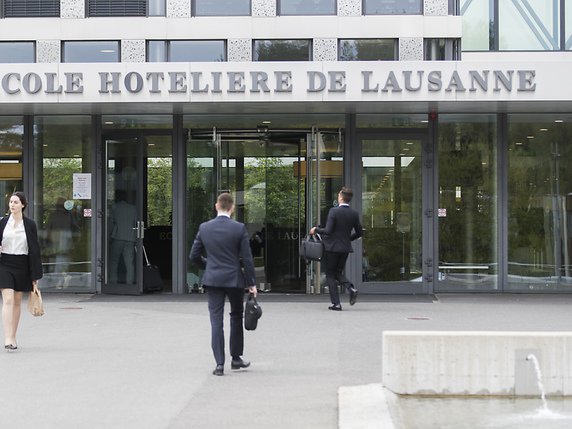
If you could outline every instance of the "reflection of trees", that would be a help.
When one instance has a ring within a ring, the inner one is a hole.
[[[340,49],[340,60],[344,61],[371,60],[391,60],[395,59],[394,50],[394,43],[393,39],[387,40],[379,39],[377,40],[346,40],[341,42]]]
[[[309,51],[310,45],[308,40],[268,40],[266,41],[258,41],[255,46],[257,61],[309,61]]]
[[[262,223],[266,221],[282,227],[297,226],[299,217],[298,200],[298,178],[294,176],[292,166],[285,166],[280,158],[256,158],[256,162],[245,166],[245,213],[249,223]],[[301,201],[304,201],[304,190],[301,189]]]
[[[496,261],[496,229],[495,225],[496,213],[496,188],[495,164],[493,152],[495,134],[494,123],[458,123],[458,124],[440,124],[439,157],[439,176],[440,198],[439,207],[447,209],[446,216],[439,218],[439,260],[443,262],[456,263],[480,263],[487,264]]]
[[[171,214],[172,210],[172,159],[170,158],[152,158],[148,159],[147,180],[148,193],[147,200],[148,220],[149,226],[168,225],[172,224]]]

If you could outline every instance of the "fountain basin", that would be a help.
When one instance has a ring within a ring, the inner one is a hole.
[[[534,332],[438,331],[384,331],[383,335],[382,372],[383,385],[395,393],[403,395],[419,395],[536,396],[540,394],[533,362],[526,358],[532,354],[536,357],[541,368],[545,392],[549,396],[572,396],[572,332]]]

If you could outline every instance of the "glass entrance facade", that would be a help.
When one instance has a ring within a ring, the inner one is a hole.
[[[311,226],[324,222],[342,184],[354,188],[354,206],[361,212],[365,234],[355,245],[347,266],[349,277],[366,293],[502,292],[566,292],[572,290],[570,214],[572,203],[568,165],[571,116],[554,114],[443,114],[431,118],[424,115],[273,115],[195,116],[159,115],[2,117],[0,183],[4,197],[22,189],[33,197],[30,212],[38,224],[45,272],[43,289],[53,291],[120,293],[143,293],[144,246],[150,263],[158,267],[166,293],[187,293],[199,290],[201,273],[187,263],[187,254],[199,224],[214,216],[214,203],[219,192],[232,191],[237,201],[236,218],[247,225],[256,266],[258,288],[269,292],[324,293],[324,276],[319,262],[307,265],[299,258],[299,244]],[[133,237],[126,247],[119,246],[119,230],[116,207],[122,201],[133,206],[135,218],[122,233]]]

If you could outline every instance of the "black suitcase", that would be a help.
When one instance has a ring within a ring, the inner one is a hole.
[[[147,293],[156,292],[162,292],[163,288],[163,281],[158,267],[149,263],[146,251],[144,246],[142,246],[145,259],[145,265],[143,268],[143,292]]]

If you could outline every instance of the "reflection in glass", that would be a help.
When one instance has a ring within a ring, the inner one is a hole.
[[[148,0],[148,15],[151,16],[165,16],[166,14],[166,0]]]
[[[83,62],[87,63],[92,62],[120,62],[119,47],[119,41],[68,41],[63,43],[63,62],[68,63],[74,63]]]
[[[0,63],[35,63],[35,42],[0,42]]]
[[[363,242],[363,282],[412,281],[421,281],[422,271],[422,181],[421,142],[417,140],[398,140],[364,139],[362,143],[363,158],[362,189],[363,218],[362,223],[365,230]]]
[[[559,2],[542,0],[528,0],[524,8],[522,2],[512,1],[499,1],[499,49],[504,50],[560,50],[560,19]]]
[[[91,173],[91,154],[92,150],[91,131],[91,118],[87,116],[69,116],[65,117],[51,116],[36,116],[34,120],[35,184],[35,215],[42,252],[44,271],[44,276],[40,284],[43,289],[60,289],[72,291],[92,291],[94,287],[92,276],[91,253],[92,234],[91,233],[92,199],[74,195],[74,184],[77,179],[76,173]]]
[[[498,288],[497,226],[496,159],[496,119],[494,115],[473,116],[440,115],[439,120],[439,194],[438,214],[439,234],[439,271],[438,286],[440,290],[449,289],[466,289],[493,290]]]
[[[311,61],[311,40],[256,40],[254,43],[254,61]]]
[[[568,50],[572,49],[572,7],[566,7],[565,10],[565,49]]]
[[[408,128],[406,129],[417,128],[426,129],[429,121],[426,114],[402,114],[398,115],[382,114],[356,114],[356,124],[357,128]]]
[[[456,39],[432,38],[426,38],[424,41],[424,60],[460,60],[460,40]]]
[[[191,41],[169,41],[169,54],[168,61],[173,62],[221,62],[226,60],[226,54],[225,43],[221,40],[205,40],[201,41],[197,40]]]
[[[336,15],[336,0],[279,0],[279,15]]]
[[[544,290],[569,289],[572,285],[572,173],[569,166],[572,162],[572,146],[569,144],[572,138],[571,118],[558,116],[542,116],[510,115],[509,120],[508,151],[508,288],[515,290]]]
[[[199,16],[249,16],[251,11],[250,0],[194,0],[194,15]]]
[[[494,26],[492,4],[491,0],[461,0],[461,10],[463,31],[462,38],[462,45],[463,51],[487,51],[495,46],[492,39],[494,34]]]
[[[391,60],[397,60],[396,49],[396,39],[343,39],[339,41],[339,61],[368,61]]]
[[[7,117],[0,116],[0,194],[3,198],[0,208],[0,217],[8,212],[8,202],[11,195],[16,191],[23,191],[22,175],[23,171],[23,135],[24,129],[22,117]]]
[[[364,0],[364,14],[368,15],[371,14],[422,14],[423,10],[422,0]]]
[[[167,42],[162,40],[152,40],[147,42],[147,62],[164,62],[168,61],[167,58],[167,50],[166,48]]]

